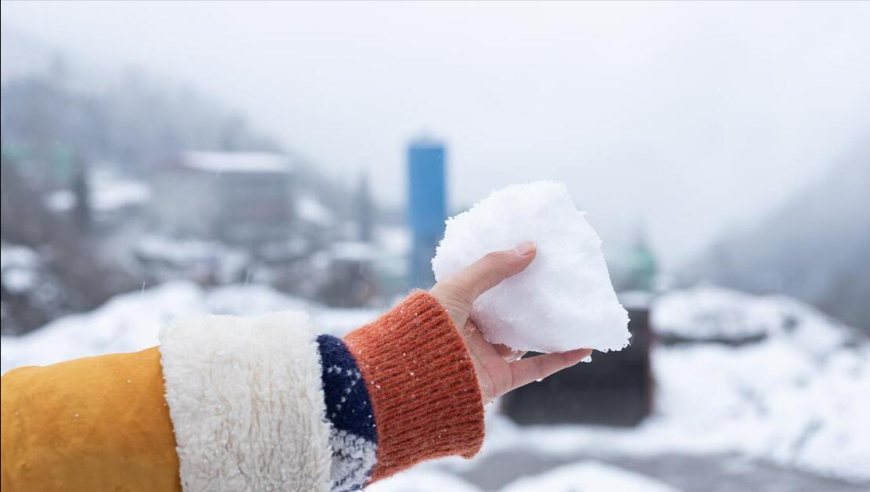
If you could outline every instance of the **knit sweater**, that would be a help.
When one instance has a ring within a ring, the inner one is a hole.
[[[481,446],[484,434],[482,397],[465,342],[438,301],[420,290],[378,319],[341,339],[316,333],[305,313],[286,312],[257,317],[200,316],[174,321],[161,331],[161,346],[140,352],[88,358],[44,367],[28,367],[9,371],[2,379],[2,490],[19,490],[240,491],[269,490],[332,491],[356,490],[427,459],[449,455],[473,456]]]

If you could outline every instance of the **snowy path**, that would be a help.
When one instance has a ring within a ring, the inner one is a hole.
[[[539,453],[509,450],[482,457],[476,466],[456,473],[463,479],[483,490],[498,490],[520,477],[539,475],[559,466],[579,461],[592,460],[652,478],[683,492],[740,492],[747,491],[770,492],[867,492],[870,483],[857,484],[813,475],[761,462],[749,460],[736,455],[686,455],[672,454],[649,456],[641,456],[577,454],[570,456],[544,456]]]

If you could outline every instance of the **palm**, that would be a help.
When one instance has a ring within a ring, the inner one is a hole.
[[[522,359],[525,352],[516,352],[503,345],[493,345],[483,336],[477,326],[469,317],[473,302],[478,296],[507,278],[525,269],[534,257],[534,248],[530,253],[520,254],[516,251],[503,251],[490,254],[432,288],[431,292],[447,310],[452,320],[464,337],[474,364],[485,403],[533,381],[541,379],[575,364],[590,354],[591,349],[580,349],[562,353],[548,354]]]
[[[466,342],[473,359],[484,398],[487,402],[498,396],[506,393],[513,388],[514,377],[509,363],[522,357],[522,352],[515,353],[506,347],[493,345],[486,340],[472,321],[468,320],[463,330],[466,335]]]
[[[472,320],[467,320],[463,331],[476,369],[485,403],[495,398],[533,381],[542,379],[565,368],[573,365],[590,354],[592,350],[584,349],[563,353],[542,355],[520,360],[525,355],[525,351],[516,352],[503,345],[495,345],[486,340]]]

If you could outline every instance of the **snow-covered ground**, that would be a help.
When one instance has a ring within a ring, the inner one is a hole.
[[[657,415],[643,430],[664,432],[654,440],[664,446],[730,449],[810,471],[856,480],[870,480],[870,357],[870,343],[851,329],[824,316],[804,304],[785,297],[753,297],[722,289],[700,288],[689,291],[672,293],[657,302],[652,321],[659,331],[681,330],[688,339],[692,337],[691,325],[705,336],[722,336],[716,329],[734,333],[745,333],[750,329],[765,336],[763,341],[738,348],[710,344],[682,345],[659,348],[653,360],[655,374],[659,381]]]
[[[846,327],[839,325],[806,306],[785,297],[758,298],[707,287],[663,295],[654,304],[653,319],[663,333],[679,331],[683,339],[725,338],[750,332],[764,339],[735,347],[704,342],[654,347],[653,370],[657,385],[655,414],[637,428],[623,429],[587,426],[519,427],[491,409],[482,457],[518,448],[544,456],[571,456],[592,450],[599,455],[713,454],[734,453],[821,475],[870,484],[870,344]],[[290,308],[307,310],[322,330],[339,335],[374,318],[379,313],[369,310],[334,310],[295,299],[260,285],[237,285],[206,290],[187,282],[174,282],[117,297],[93,312],[65,317],[21,338],[2,338],[2,371],[26,364],[46,364],[80,356],[141,349],[156,343],[158,327],[174,317],[195,312],[250,314]],[[623,490],[655,492],[675,490],[651,479],[593,461],[585,461],[511,483],[506,490]],[[447,459],[409,472],[371,488],[376,491],[478,490],[450,473],[475,468],[480,460]]]
[[[675,291],[656,299],[651,321],[658,334],[665,337],[669,336],[684,340],[703,340],[737,341],[767,337],[785,336],[793,342],[803,345],[808,350],[821,354],[829,353],[844,342],[855,331],[821,315],[812,308],[794,299],[782,296],[755,296],[736,291],[709,286],[701,286],[689,290]]]
[[[652,359],[656,390],[655,413],[637,428],[628,430],[586,426],[520,427],[498,415],[490,416],[489,437],[483,453],[530,445],[542,454],[569,455],[595,448],[599,453],[624,454],[697,453],[709,454],[738,453],[812,473],[859,482],[870,482],[870,343],[850,329],[791,299],[780,297],[754,297],[727,290],[706,287],[666,294],[654,303],[652,317],[657,331],[669,333],[679,330],[683,339],[725,339],[751,332],[765,337],[762,341],[736,347],[720,344],[698,343],[655,347]]]
[[[582,461],[577,463],[561,466],[541,474],[518,479],[502,489],[502,492],[679,492],[678,490],[651,478],[619,468],[593,461]],[[377,483],[365,490],[372,492],[482,492],[479,488],[450,474],[432,470],[424,470],[409,472],[397,475],[381,483]]]

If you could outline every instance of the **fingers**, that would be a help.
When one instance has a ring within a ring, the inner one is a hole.
[[[524,270],[535,257],[536,249],[534,244],[530,242],[523,242],[514,249],[493,252],[488,254],[464,269],[445,279],[443,283],[453,289],[462,296],[464,301],[471,303],[483,293],[497,285],[504,280]]]
[[[531,382],[545,378],[561,370],[574,365],[591,354],[592,349],[578,349],[572,351],[561,353],[546,354],[516,361],[509,365],[512,377],[512,384],[510,390],[518,388]]]

